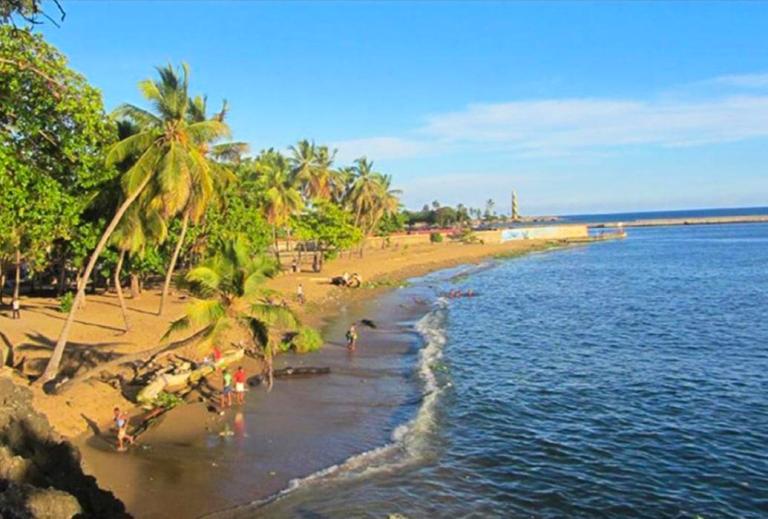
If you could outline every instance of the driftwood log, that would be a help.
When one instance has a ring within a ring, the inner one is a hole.
[[[274,370],[273,375],[275,378],[279,378],[295,376],[309,376],[329,374],[331,373],[331,367],[287,367],[275,370]],[[252,377],[248,380],[249,385],[252,386],[260,385],[263,381],[264,377],[260,375]]]
[[[169,388],[181,388],[197,382],[203,377],[212,373],[217,369],[221,368],[238,361],[242,359],[245,353],[244,349],[237,349],[223,354],[220,360],[213,365],[206,366],[176,374],[164,373],[156,377],[137,394],[137,402],[141,404],[151,404],[158,396],[163,391]]]

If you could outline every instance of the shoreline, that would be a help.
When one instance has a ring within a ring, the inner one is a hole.
[[[304,284],[307,303],[298,309],[304,322],[325,329],[333,325],[350,306],[374,302],[403,284],[404,280],[463,265],[477,264],[492,258],[510,258],[541,251],[584,245],[586,241],[566,241],[529,240],[500,244],[477,244],[469,245],[450,243],[367,251],[364,258],[351,257],[339,258],[328,263],[322,277],[314,273],[284,274],[270,281],[268,286],[290,296],[298,282]],[[105,437],[87,431],[101,428],[93,417],[104,417],[118,401],[123,406],[129,405],[115,388],[95,379],[62,396],[47,396],[36,391],[35,408],[44,412],[57,430],[75,443],[82,446],[89,439],[94,438],[103,443],[98,450],[106,456],[96,456],[88,449],[82,449],[85,472],[97,476],[100,484],[115,491],[116,495],[128,502],[122,492],[105,483],[104,469],[108,475],[116,459]],[[215,415],[206,411],[202,405],[188,404],[174,409],[159,421],[164,424],[162,441],[181,446],[189,441],[189,428],[196,426],[208,427]],[[345,271],[360,271],[364,277],[364,288],[354,289],[341,288],[330,285],[328,279]],[[289,354],[277,357],[280,363],[300,364],[315,356],[296,356]],[[82,319],[90,320],[89,312],[99,313],[94,307],[102,303],[98,297],[93,297]],[[177,294],[171,308],[178,314],[185,304],[184,297]],[[247,364],[250,374],[258,369],[258,361],[249,358]],[[78,402],[89,402],[87,411],[80,407]],[[143,473],[139,470],[133,474],[136,479],[141,479]],[[161,499],[160,496],[141,496],[142,499]],[[279,393],[283,384],[279,380],[275,392]],[[285,487],[274,487],[269,496]],[[124,346],[121,353],[135,353]],[[187,414],[186,418],[176,420],[181,414]],[[155,322],[155,328],[161,327],[162,322]],[[146,349],[146,345],[139,344],[136,348]],[[141,337],[147,337],[147,329]]]
[[[562,242],[555,245],[551,242],[539,241],[500,246],[484,246],[483,254],[466,255],[460,254],[408,265],[396,270],[388,267],[387,278],[388,282],[372,288],[360,289],[327,289],[319,302],[310,293],[304,312],[310,314],[314,325],[321,323],[327,343],[321,351],[303,356],[287,354],[278,357],[278,366],[288,364],[295,366],[322,361],[324,354],[332,354],[343,341],[343,333],[350,308],[376,306],[378,302],[397,293],[396,289],[404,280],[465,265],[475,265],[496,257],[515,257],[531,253],[583,245],[583,242],[573,243]],[[152,437],[152,431],[145,437],[146,441],[174,444],[192,444],[190,431],[216,427],[216,416],[206,412],[201,406],[195,404],[182,406],[168,412]],[[339,459],[333,459],[326,463],[312,466],[314,470],[295,473],[281,485],[275,485],[277,476],[260,477],[255,485],[268,491],[252,498],[246,503],[231,502],[226,506],[208,511],[215,514],[224,513],[230,508],[273,497],[290,487],[291,482],[336,465],[352,456],[391,442],[389,432],[372,444],[356,444],[354,449]],[[131,510],[131,505],[137,500],[126,495],[132,485],[109,479],[114,472],[115,455],[110,453],[106,456],[84,447],[89,438],[81,437],[77,441],[82,450],[86,471],[96,476],[100,483],[123,499]],[[290,392],[286,381],[278,380],[270,397],[257,387],[257,395],[261,398],[272,399],[284,392]],[[319,377],[308,381],[310,395],[326,387],[327,378]],[[410,310],[410,318],[425,316],[431,310],[431,306]],[[305,274],[297,276],[282,276],[275,281],[282,284],[301,276],[308,277],[313,275]],[[302,407],[306,402],[288,398],[285,404]],[[257,416],[268,419],[269,408],[262,408],[257,411]],[[290,452],[284,452],[283,466],[294,455]],[[279,425],[286,430],[296,429],[295,423]],[[315,313],[313,304],[322,304],[321,311]],[[384,327],[395,329],[389,320]],[[392,348],[391,337],[387,336],[388,347]],[[162,515],[149,513],[141,515],[153,517]],[[271,472],[281,474],[284,469],[280,468]],[[415,333],[415,328],[409,328],[405,333]],[[132,468],[117,472],[130,473]],[[310,415],[314,410],[306,410]],[[339,292],[346,296],[341,298]],[[274,419],[282,420],[283,416]]]

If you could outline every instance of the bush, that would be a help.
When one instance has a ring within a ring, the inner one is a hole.
[[[452,238],[461,242],[465,244],[470,244],[483,243],[472,230],[468,228],[464,228],[458,233],[452,237]]]
[[[443,242],[443,236],[441,233],[437,232],[431,232],[430,235],[430,242],[433,243],[439,243]]]
[[[74,300],[74,293],[68,292],[64,294],[59,298],[59,311],[63,313],[68,313],[71,311]]]
[[[297,332],[292,334],[288,339],[283,341],[280,349],[283,351],[288,351],[292,349],[297,353],[307,353],[318,350],[323,344],[323,339],[319,332],[310,327],[304,326]]]

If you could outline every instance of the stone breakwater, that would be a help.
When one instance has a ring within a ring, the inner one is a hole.
[[[622,222],[589,223],[589,227],[594,228],[640,227],[668,226],[687,225],[707,225],[730,224],[757,223],[768,223],[768,215],[750,215],[746,216],[701,217],[668,218],[633,220]]]
[[[107,517],[114,518],[129,517],[123,504],[111,493],[99,488],[94,477],[85,475],[81,467],[79,451],[55,433],[44,416],[32,409],[32,394],[28,389],[16,384],[11,379],[0,376],[0,517],[6,519],[93,517]]]

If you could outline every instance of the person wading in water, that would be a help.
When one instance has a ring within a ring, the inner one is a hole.
[[[347,345],[348,350],[351,352],[355,351],[358,337],[358,335],[354,324],[352,324],[346,333]]]

